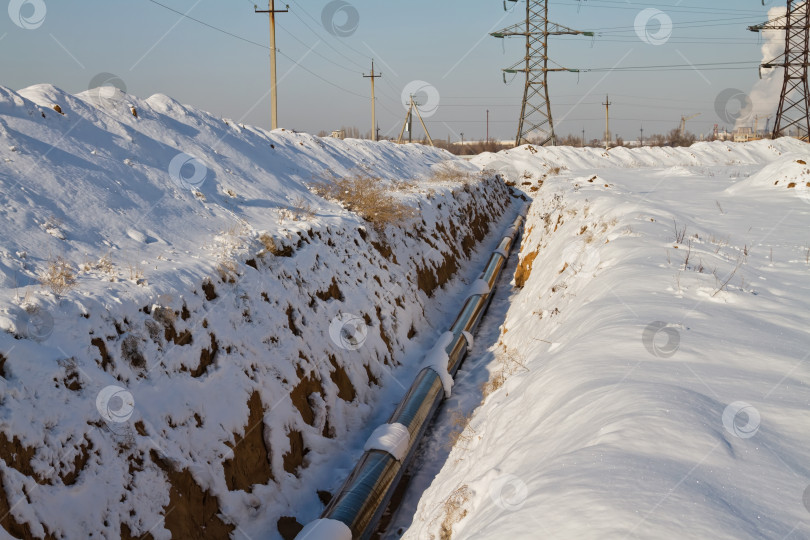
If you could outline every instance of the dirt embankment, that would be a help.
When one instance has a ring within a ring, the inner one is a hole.
[[[89,307],[68,324],[75,324],[86,337],[87,358],[63,358],[49,374],[58,390],[60,413],[86,419],[63,428],[41,447],[33,442],[30,427],[4,421],[0,430],[0,526],[18,538],[58,538],[70,535],[49,520],[50,507],[77,488],[96,494],[99,507],[78,517],[88,534],[127,538],[228,538],[241,521],[281,506],[285,490],[300,489],[310,466],[331,452],[352,421],[368,413],[385,368],[401,364],[407,344],[426,328],[425,305],[434,301],[492,227],[498,227],[511,198],[502,181],[487,177],[430,194],[421,199],[419,219],[406,228],[388,228],[384,234],[367,227],[310,229],[273,240],[274,252],[257,243],[253,254],[224,267],[179,298],[163,297],[142,306]],[[7,396],[1,406],[16,410],[57,407],[25,396],[25,358],[8,350],[0,359]],[[104,385],[117,386],[131,394],[134,408],[123,421],[100,418],[93,406]],[[280,511],[273,517],[282,536],[294,535],[299,525]],[[349,315],[362,341],[342,335]],[[318,491],[319,500],[328,502],[329,493]],[[324,486],[311,485],[312,494]]]

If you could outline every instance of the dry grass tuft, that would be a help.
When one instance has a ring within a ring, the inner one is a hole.
[[[128,263],[127,268],[129,275],[129,279],[137,283],[144,278],[144,270],[140,263]]]
[[[448,445],[449,449],[459,446],[461,450],[467,450],[468,446],[473,440],[477,432],[470,425],[472,413],[466,416],[457,410],[452,413],[451,422],[452,426],[448,441]]]
[[[311,204],[302,196],[296,196],[290,203],[289,208],[284,208],[279,210],[279,222],[283,222],[286,218],[293,221],[308,221],[315,217],[315,211]]]
[[[114,281],[117,273],[110,253],[109,252],[95,262],[91,261],[84,262],[81,266],[81,270],[85,272],[97,271],[106,274],[110,277],[110,281]]]
[[[502,343],[495,354],[498,367],[489,380],[485,382],[482,388],[482,394],[484,399],[492,393],[501,388],[509,377],[519,372],[529,372],[524,356],[518,352],[510,349]]]
[[[50,289],[55,295],[60,296],[68,292],[77,286],[76,279],[76,273],[71,263],[63,257],[58,256],[49,260],[46,271],[40,277],[40,283],[42,287]]]
[[[438,167],[433,171],[430,180],[437,182],[468,182],[472,177],[470,173],[457,170],[453,166],[445,164]]]
[[[278,249],[275,240],[272,236],[267,233],[262,233],[258,239],[263,245],[266,251],[271,253],[275,253]]]
[[[401,202],[391,195],[388,188],[382,184],[382,180],[362,173],[358,173],[352,176],[342,177],[331,177],[312,185],[313,191],[322,197],[340,202],[347,209],[358,214],[367,221],[380,228],[390,225],[397,225],[405,223],[414,218],[417,213],[415,209]]]
[[[453,491],[444,502],[442,508],[444,518],[441,524],[440,535],[440,540],[451,540],[452,536],[452,529],[453,525],[461,521],[469,513],[465,507],[466,503],[471,499],[472,493],[471,489],[465,484]]]

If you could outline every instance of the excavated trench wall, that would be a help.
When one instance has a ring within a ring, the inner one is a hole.
[[[492,228],[499,230],[510,199],[508,188],[493,175],[443,188],[420,198],[421,217],[408,225],[379,231],[370,226],[325,226],[252,246],[253,255],[239,258],[175,297],[162,296],[144,305],[86,303],[67,322],[82,331],[85,355],[64,358],[31,374],[25,361],[28,353],[44,344],[20,337],[17,346],[0,354],[0,524],[10,535],[21,538],[229,538],[242,522],[270,513],[281,536],[295,535],[298,525],[282,511],[300,501],[293,494],[321,488],[306,472],[339,448],[338,440],[369,416],[386,373],[402,362],[409,342],[430,329],[424,311],[430,303],[440,302],[441,287],[452,278]],[[28,377],[52,381],[54,391],[47,398],[28,392]],[[100,390],[109,386],[119,388],[115,404],[99,403]],[[53,518],[68,507],[75,517],[70,527]],[[73,494],[95,501],[91,506],[71,502]],[[99,405],[113,411],[102,418]],[[318,492],[325,503],[329,493]]]

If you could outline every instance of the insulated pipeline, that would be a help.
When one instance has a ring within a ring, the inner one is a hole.
[[[448,391],[437,368],[428,366],[422,369],[384,427],[391,428],[389,439],[397,442],[395,451],[392,447],[376,448],[367,443],[365,452],[319,519],[310,523],[296,536],[296,540],[335,540],[368,539],[372,535],[423,435]],[[515,242],[524,220],[522,211],[505,233],[497,249],[493,252],[478,281],[486,284],[487,292],[483,292],[484,284],[478,283],[481,288],[469,296],[453,324],[443,338],[449,341],[444,350],[447,358],[447,374],[454,376],[471,347],[471,337],[488,307],[497,281]]]

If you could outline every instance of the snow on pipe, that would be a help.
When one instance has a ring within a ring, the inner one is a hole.
[[[425,359],[425,366],[417,375],[410,388],[387,422],[376,429],[364,447],[364,454],[322,514],[320,519],[311,522],[296,536],[296,540],[321,540],[340,538],[367,539],[371,537],[422,437],[443,399],[451,394],[452,379],[464,358],[472,347],[472,335],[489,305],[494,287],[523,223],[526,210],[525,205],[512,225],[506,231],[496,250],[492,254],[484,270],[471,288],[471,293],[449,331],[442,335]]]

